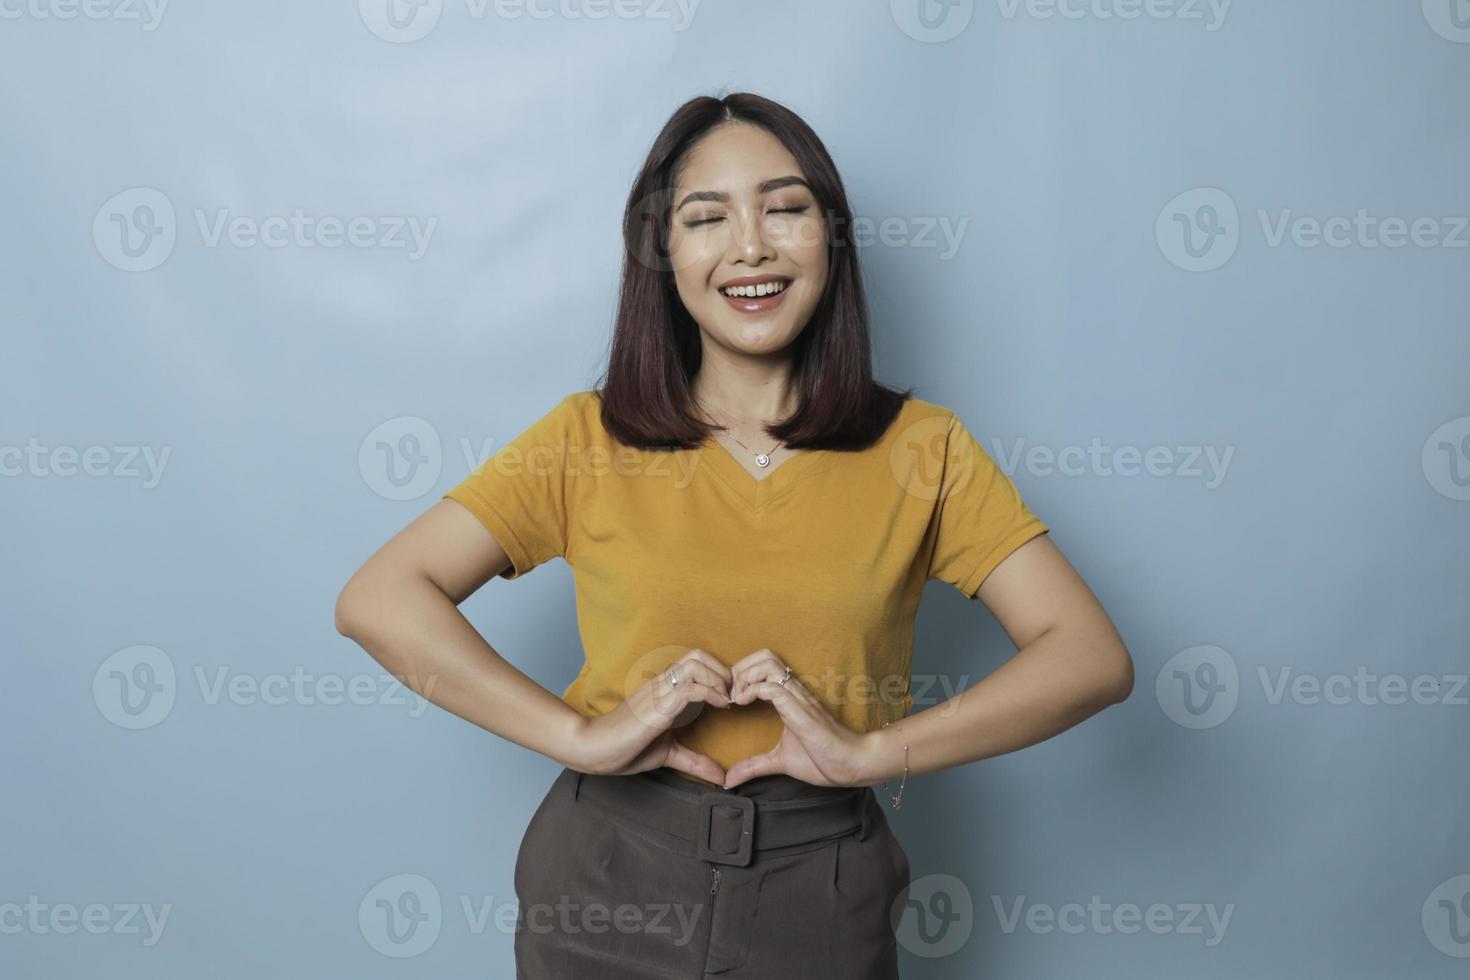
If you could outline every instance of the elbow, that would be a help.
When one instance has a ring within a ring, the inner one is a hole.
[[[1101,629],[1093,623],[1073,628],[1069,631],[1082,679],[1078,689],[1079,696],[1090,705],[1094,712],[1127,700],[1132,693],[1135,681],[1133,659],[1120,635],[1108,623]]]
[[[1134,669],[1131,656],[1126,647],[1120,643],[1115,654],[1116,665],[1111,675],[1111,682],[1108,687],[1108,704],[1120,703],[1126,700],[1132,692],[1134,685]]]
[[[338,595],[334,609],[334,626],[339,634],[354,639],[360,634],[363,605],[359,592],[353,582],[349,582]]]

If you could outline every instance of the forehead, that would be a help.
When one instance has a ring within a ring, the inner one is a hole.
[[[794,157],[777,138],[761,127],[742,123],[723,125],[707,133],[690,150],[676,184],[678,190],[715,190],[738,193],[753,192],[759,182],[773,178],[791,175],[805,176]]]

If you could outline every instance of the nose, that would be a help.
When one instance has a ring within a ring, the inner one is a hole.
[[[753,218],[749,209],[743,209],[736,221],[731,250],[733,259],[739,259],[747,263],[753,263],[765,258],[775,258],[777,253],[774,246],[766,237],[758,214]]]

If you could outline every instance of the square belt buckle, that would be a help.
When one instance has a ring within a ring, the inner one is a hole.
[[[702,860],[747,867],[751,862],[756,805],[753,798],[707,791],[698,801],[697,822],[696,856]],[[710,836],[716,809],[740,811],[741,820],[739,842],[734,851],[727,852],[713,849],[710,845]]]

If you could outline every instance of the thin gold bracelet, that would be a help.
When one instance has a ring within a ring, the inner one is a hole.
[[[909,770],[908,761],[908,745],[904,744],[904,750],[905,754],[903,775],[898,794],[896,795],[889,793],[892,803],[892,808],[897,811],[901,805],[901,799],[903,790]],[[882,784],[887,792],[888,781],[884,780]],[[895,729],[900,732],[902,731],[901,726],[894,724]],[[888,727],[892,722],[885,721],[883,727]]]

